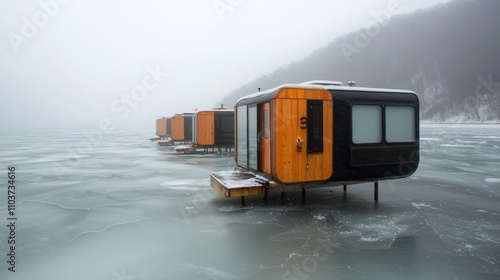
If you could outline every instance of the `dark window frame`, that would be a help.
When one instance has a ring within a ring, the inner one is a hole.
[[[324,149],[323,147],[324,139],[324,133],[323,114],[324,110],[323,105],[323,100],[307,100],[307,154],[319,153],[323,153]]]
[[[244,168],[248,168],[249,163],[248,154],[248,105],[241,105],[236,108],[236,132],[235,130],[236,136],[236,150],[237,148],[236,157],[236,164]],[[242,128],[241,126],[244,122],[244,127]],[[240,135],[240,132],[245,135]],[[240,118],[243,117],[245,118]]]
[[[219,123],[220,131],[222,133],[230,133],[234,131],[234,118],[228,115],[229,116],[221,116],[217,118]]]
[[[269,139],[270,135],[270,129],[269,124],[270,126],[270,120],[269,109],[264,109],[263,112],[264,117],[263,124],[264,125],[263,129],[264,133],[263,138],[265,139]]]

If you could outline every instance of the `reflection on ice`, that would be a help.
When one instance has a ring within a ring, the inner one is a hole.
[[[473,136],[473,138],[488,139],[500,139],[500,136],[496,136],[490,135],[488,136]]]
[[[440,210],[440,209],[433,207],[430,205],[422,203],[411,203],[412,207],[417,208],[415,209],[420,209],[424,207],[432,208],[432,209],[436,210]]]
[[[500,178],[487,178],[486,177],[485,182],[490,183],[500,183]]]
[[[201,180],[180,180],[166,181],[161,183],[161,185],[163,189],[167,189],[181,191],[188,191],[193,192],[200,191],[204,189],[206,189],[209,184],[209,180],[208,179],[205,179]]]
[[[422,137],[421,137],[420,140],[423,141],[444,141],[443,139],[439,138]]]
[[[238,279],[242,276],[234,275],[233,275],[227,272],[211,267],[206,267],[200,266],[190,263],[187,263],[183,264],[179,264],[177,267],[183,270],[186,270],[193,274],[203,276],[208,278],[209,279]]]
[[[468,145],[452,144],[441,144],[441,147],[445,147],[460,148],[477,148],[477,146],[473,145]]]

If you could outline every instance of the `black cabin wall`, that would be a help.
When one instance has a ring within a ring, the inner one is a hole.
[[[214,122],[214,139],[215,145],[225,145],[230,146],[234,145],[234,111],[221,111],[219,112],[215,112]]]
[[[184,141],[193,141],[193,117],[191,116],[184,116]]]
[[[348,92],[331,90],[334,102],[334,123],[333,127],[334,133],[333,166],[334,172],[329,181],[354,181],[363,180],[370,181],[404,177],[408,176],[414,173],[418,167],[419,153],[418,98],[411,94],[386,93],[366,92]],[[352,132],[351,125],[352,111],[351,109],[353,104],[409,105],[416,106],[416,143],[392,144],[385,143],[369,145],[356,145],[352,143]],[[385,164],[379,161],[386,159],[389,163]]]
[[[167,121],[167,133],[166,133],[168,137],[171,137],[172,127],[172,122],[171,118],[168,118]]]

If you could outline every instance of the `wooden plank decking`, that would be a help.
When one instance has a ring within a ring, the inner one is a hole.
[[[159,142],[158,140],[158,145],[161,146],[171,146],[175,143],[171,140],[160,140]]]
[[[229,171],[215,172],[211,174],[211,186],[216,190],[222,195],[226,197],[242,197],[256,195],[262,195],[264,192],[264,187],[268,185],[268,180],[258,175],[251,172],[241,172],[236,170],[234,171]]]
[[[191,154],[193,153],[197,153],[197,148],[194,146],[183,145],[175,148],[175,151],[179,153],[187,153]]]

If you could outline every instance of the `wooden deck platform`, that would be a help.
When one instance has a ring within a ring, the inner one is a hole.
[[[179,153],[184,153],[188,154],[197,153],[197,148],[193,146],[182,145],[182,146],[175,147],[175,151]]]
[[[251,172],[243,172],[236,170],[232,171],[227,171],[215,172],[211,174],[211,186],[222,195],[226,197],[242,197],[256,195],[263,195],[265,187],[269,184],[267,179]]]
[[[347,190],[347,185],[360,184],[368,183],[373,181],[358,181],[338,182],[313,182],[290,184],[282,184],[249,171],[236,167],[235,171],[227,171],[215,172],[211,174],[211,186],[222,195],[229,198],[232,197],[241,197],[243,207],[245,204],[245,196],[264,195],[264,201],[267,202],[269,192],[275,193],[280,192],[282,200],[285,198],[285,192],[292,191],[302,191],[302,205],[305,205],[306,201],[306,190],[315,188],[319,188],[340,186],[344,186],[344,196]],[[375,201],[378,201],[378,181],[374,181],[374,197]]]
[[[171,140],[159,140],[158,143],[159,146],[171,146],[175,143]]]

